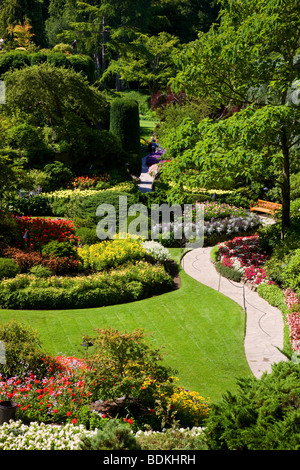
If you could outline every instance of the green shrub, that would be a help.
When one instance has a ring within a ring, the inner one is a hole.
[[[115,451],[130,450],[140,450],[141,448],[131,430],[129,425],[125,423],[121,423],[118,419],[111,419],[101,428],[103,429],[98,430],[96,435],[92,436],[83,436],[81,439],[80,450],[111,450]]]
[[[300,450],[300,435],[299,428],[300,410],[299,406],[300,400],[300,365],[291,361],[274,364],[270,374],[265,372],[259,380],[253,376],[237,380],[238,392],[234,394],[228,391],[219,403],[214,403],[206,423],[205,433],[209,450]]]
[[[73,219],[75,217],[85,219],[89,218],[93,220],[95,224],[100,219],[96,215],[97,207],[103,204],[109,204],[113,206],[115,210],[117,227],[118,227],[119,215],[119,204],[121,196],[127,197],[127,202],[128,208],[135,203],[137,199],[137,195],[124,192],[106,190],[87,197],[81,198],[74,208]],[[108,228],[112,225],[114,221],[112,218],[111,222],[108,222]]]
[[[94,60],[90,57],[86,55],[81,55],[77,54],[75,55],[67,55],[68,65],[72,67],[76,72],[80,72],[87,77],[87,78],[91,84],[95,81],[95,64]]]
[[[47,164],[44,168],[44,172],[48,174],[50,178],[49,186],[52,191],[66,187],[69,181],[73,178],[74,174],[70,167],[56,160],[55,162]]]
[[[36,277],[48,277],[52,275],[53,274],[51,270],[47,267],[42,265],[37,265],[30,268],[29,273],[35,276]]]
[[[180,429],[176,428],[167,429],[162,432],[152,431],[138,431],[136,435],[137,440],[140,445],[142,450],[158,451],[165,450],[165,451],[176,450],[184,451],[189,450],[208,450],[204,435],[202,431],[197,429],[181,428]]]
[[[16,276],[16,275],[20,273],[20,269],[16,262],[11,259],[7,258],[0,258],[0,279],[8,278],[12,278]]]
[[[99,239],[96,232],[96,228],[94,225],[94,228],[84,227],[77,228],[75,232],[75,235],[79,237],[81,242],[85,245],[92,245],[100,241],[99,240]]]
[[[0,76],[1,76],[6,72],[13,68],[14,69],[19,69],[30,64],[28,53],[24,51],[10,51],[0,55]]]
[[[30,65],[37,65],[39,64],[47,61],[47,54],[43,52],[35,52],[29,54]]]
[[[292,290],[296,290],[300,288],[300,249],[296,249],[296,250],[290,253],[290,255],[285,258],[285,264],[283,268],[281,276],[283,288],[291,288]]]
[[[220,275],[226,278],[236,282],[240,282],[242,275],[240,272],[233,268],[226,266],[222,265],[221,262],[217,262],[216,264],[215,262],[215,267],[218,273],[222,274]]]
[[[52,49],[52,52],[63,52],[63,53],[67,52],[72,53],[73,51],[73,49],[71,45],[64,43],[58,43],[60,44],[56,44]]]
[[[51,65],[57,67],[67,67],[68,64],[66,55],[62,52],[51,52],[47,54],[47,62]]]
[[[43,351],[38,333],[29,326],[19,322],[13,321],[0,324],[0,340],[4,342],[5,350],[6,364],[0,364],[0,374],[6,377],[10,377],[23,374],[26,369],[30,372],[38,372],[39,368],[42,374],[43,373],[42,368],[44,363],[44,359],[46,355]]]
[[[52,209],[48,200],[43,194],[39,194],[35,195],[24,195],[20,198],[16,198],[13,200],[7,201],[7,205],[12,213],[22,216],[48,216],[52,215]]]
[[[0,242],[4,242],[8,245],[14,245],[20,240],[21,234],[20,230],[19,225],[16,219],[11,216],[13,215],[0,211]]]
[[[74,248],[71,243],[67,242],[60,242],[56,240],[53,240],[46,244],[42,247],[42,254],[49,257],[53,258],[60,257],[58,258],[66,257],[70,257],[77,258],[77,252]]]

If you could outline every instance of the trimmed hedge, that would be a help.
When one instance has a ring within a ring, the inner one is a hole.
[[[139,112],[138,103],[134,100],[118,98],[111,103],[110,116],[110,132],[120,138],[123,149],[127,154],[130,173],[139,176],[141,171],[140,148],[140,135]]]
[[[77,72],[81,72],[92,84],[95,80],[95,65],[93,59],[89,56],[77,54],[75,55],[68,55],[62,52],[37,52],[29,53],[26,51],[19,51],[10,51],[0,54],[0,77],[6,72],[12,69],[18,69],[27,66],[37,65],[46,62],[54,66],[59,67],[73,68]]]

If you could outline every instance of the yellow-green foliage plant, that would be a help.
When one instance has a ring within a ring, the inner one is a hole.
[[[90,268],[99,271],[116,267],[127,263],[144,259],[146,255],[146,250],[144,249],[140,240],[131,238],[127,238],[125,239],[120,239],[108,240],[97,243],[90,246],[86,245],[78,249],[78,254],[84,268]]]

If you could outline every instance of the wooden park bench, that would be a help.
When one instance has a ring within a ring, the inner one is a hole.
[[[282,205],[282,204],[275,203],[258,199],[256,205],[252,205],[251,203],[250,210],[251,211],[256,211],[266,213],[273,215],[277,210],[281,209]]]

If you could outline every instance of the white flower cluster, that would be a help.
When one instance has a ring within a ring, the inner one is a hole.
[[[191,428],[185,428],[167,429],[169,430],[164,429],[161,431],[146,430],[146,431],[139,430],[135,435],[136,437],[149,436],[153,434],[156,434],[163,435],[167,432],[170,433],[174,432],[174,433],[179,431],[183,434],[188,434],[192,436],[196,436],[201,435],[204,431],[205,427],[193,427]]]
[[[147,254],[148,254],[156,260],[161,262],[166,261],[170,258],[170,254],[167,248],[166,248],[158,242],[151,240],[147,241],[143,241],[143,248],[146,250]]]
[[[72,424],[67,424],[63,426],[55,425],[47,425],[43,423],[39,423],[33,422],[28,425],[23,424],[22,421],[14,421],[12,420],[8,423],[3,423],[0,427],[0,451],[3,450],[79,450],[79,446],[82,436],[85,435],[91,436],[96,434],[97,430],[89,431],[82,425],[77,426]]]

